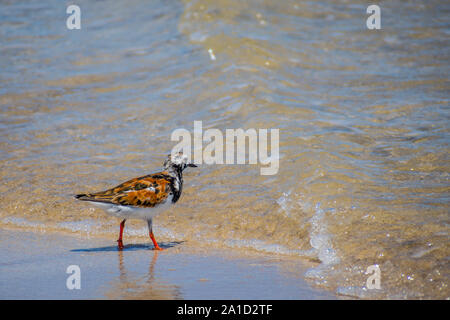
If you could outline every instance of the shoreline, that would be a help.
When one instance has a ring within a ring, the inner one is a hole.
[[[311,287],[303,277],[308,266],[297,260],[262,254],[247,257],[240,252],[196,247],[184,242],[162,242],[163,251],[153,251],[151,243],[136,243],[131,239],[122,252],[108,239],[86,239],[70,235],[1,229],[0,237],[2,249],[0,281],[2,285],[0,291],[0,299],[214,299],[337,299],[332,293]],[[67,278],[72,274],[66,273],[68,266],[79,266],[81,288],[69,290],[66,285]]]

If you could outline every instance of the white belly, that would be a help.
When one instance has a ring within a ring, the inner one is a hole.
[[[163,203],[151,208],[145,208],[125,206],[105,203],[95,202],[88,202],[101,208],[108,214],[112,216],[124,219],[139,219],[147,221],[158,215],[169,208],[172,203],[171,199],[172,196],[168,196],[170,197]]]

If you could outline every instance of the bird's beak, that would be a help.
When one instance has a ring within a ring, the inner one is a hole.
[[[196,167],[198,166],[192,163],[190,163],[186,165],[189,167]]]

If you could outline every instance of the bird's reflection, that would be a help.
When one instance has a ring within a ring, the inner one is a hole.
[[[105,296],[114,299],[162,299],[166,300],[171,299],[181,299],[180,287],[166,282],[156,276],[155,271],[159,255],[164,253],[157,251],[150,251],[148,257],[149,261],[149,265],[147,274],[143,275],[140,273],[132,270],[133,262],[135,262],[135,257],[127,255],[127,250],[121,250],[117,252],[118,257],[119,277],[118,281],[113,281],[112,287]]]
[[[123,250],[118,250],[116,246],[96,248],[70,250],[73,252],[116,252],[117,256],[119,273],[117,278],[112,280],[105,293],[106,298],[113,299],[162,299],[166,300],[177,299],[182,299],[180,288],[177,286],[169,283],[158,277],[155,271],[157,264],[158,256],[166,254],[164,251],[151,250],[153,246],[130,244],[125,246]],[[148,260],[148,271],[145,273],[138,267],[142,265],[142,259]],[[167,249],[181,243],[182,242],[173,242],[169,243],[163,244],[160,246]]]

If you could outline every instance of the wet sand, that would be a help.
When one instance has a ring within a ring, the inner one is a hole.
[[[221,251],[213,249],[197,249],[184,242],[162,242],[161,244],[166,250],[160,252],[151,250],[151,243],[126,242],[124,251],[118,251],[114,243],[107,239],[90,239],[72,236],[18,231],[2,229],[0,233],[1,252],[0,265],[0,299],[335,299],[333,295],[310,287],[303,278],[306,266],[296,261],[284,261],[280,257],[264,255],[245,257],[227,250]],[[81,273],[81,289],[68,290],[66,286],[66,280],[71,275],[65,272],[70,264],[79,266]]]

